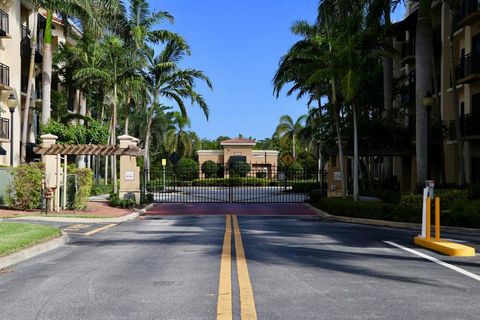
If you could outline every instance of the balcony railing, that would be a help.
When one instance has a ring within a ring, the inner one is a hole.
[[[461,62],[457,65],[456,70],[456,74],[457,80],[461,80],[475,74],[479,74],[480,72],[480,54],[475,52],[471,52],[461,57]],[[463,82],[465,81],[461,81],[459,82]]]
[[[461,4],[461,6],[456,16],[456,20],[458,23],[459,27],[461,27],[467,24],[469,24],[469,19],[473,16],[480,12],[480,4],[478,0],[463,0]]]
[[[9,122],[10,124],[9,119],[5,118],[0,118],[0,139],[9,139],[9,133],[10,131]]]
[[[10,77],[10,71],[9,67],[4,64],[0,63],[0,84],[7,86],[10,86],[9,75]]]
[[[480,135],[480,113],[468,113],[460,117],[460,131],[463,137],[468,137]],[[457,136],[456,131],[456,120],[450,120],[448,128],[448,137],[450,141],[456,140]]]
[[[402,44],[402,63],[405,63],[409,61],[407,60],[414,59],[415,55],[415,40],[416,39],[412,38],[407,40]]]
[[[8,35],[9,33],[9,16],[5,11],[1,10],[0,11],[0,37],[4,37]]]

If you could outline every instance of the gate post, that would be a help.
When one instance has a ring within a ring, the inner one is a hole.
[[[136,156],[134,155],[127,155],[121,154],[119,158],[120,158],[120,170],[119,195],[120,199],[129,198],[133,195],[136,203],[140,204],[141,199],[140,182],[140,169],[137,165]],[[130,146],[137,147],[138,139],[127,135],[123,135],[118,137],[119,143],[119,149],[126,149],[130,147]]]
[[[42,154],[42,162],[45,168],[45,188],[54,190],[54,198],[45,204],[51,207],[47,209],[57,211],[59,209],[56,205],[58,202],[60,191],[59,185],[57,185],[58,170],[58,164],[57,155]],[[42,148],[50,148],[52,145],[56,145],[56,141],[58,140],[58,137],[52,134],[45,134],[40,136]]]

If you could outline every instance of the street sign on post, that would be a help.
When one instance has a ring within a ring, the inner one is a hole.
[[[281,157],[282,162],[283,162],[287,167],[294,163],[294,159],[290,154],[286,154]]]
[[[167,162],[167,159],[162,159],[163,176],[163,190],[165,193],[166,189],[166,184],[165,179],[166,181],[166,175],[165,171]]]

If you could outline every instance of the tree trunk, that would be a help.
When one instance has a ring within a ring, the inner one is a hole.
[[[87,100],[86,95],[82,92],[80,92],[79,97],[80,102],[79,103],[79,113],[78,113],[81,117],[85,117],[86,113],[87,104]],[[77,161],[77,167],[80,168],[85,168],[85,156],[83,155],[78,155],[76,159]],[[79,125],[84,125],[84,119],[79,117],[78,121]]]
[[[339,162],[341,175],[341,179],[342,197],[346,197],[347,193],[346,188],[346,178],[344,162],[344,158],[343,145],[341,133],[340,122],[340,111],[338,105],[336,93],[336,86],[335,79],[331,79],[332,93],[332,101],[335,125],[337,137],[338,146],[339,154]]]
[[[293,132],[292,137],[292,142],[293,140],[292,147],[292,151],[293,159],[296,160],[296,142],[295,135]]]
[[[455,127],[457,146],[458,168],[458,182],[459,186],[463,186],[465,183],[465,171],[464,148],[464,142],[460,119],[460,114],[458,97],[457,82],[455,69],[454,46],[453,42],[454,36],[455,21],[454,18],[452,5],[451,1],[448,2],[449,8],[449,18],[451,22],[450,28],[449,39],[448,37],[449,48],[450,76],[452,80],[453,106],[454,113]]]
[[[149,173],[150,167],[150,157],[149,153],[150,145],[150,139],[151,129],[153,114],[152,115],[148,114],[147,123],[147,128],[146,132],[144,150],[145,150],[144,163],[144,169],[147,173],[148,176],[150,176],[150,171]]]
[[[21,159],[24,164],[26,161],[26,149],[28,129],[29,119],[30,103],[31,105],[33,83],[35,74],[34,72],[35,62],[35,54],[37,34],[37,27],[38,13],[35,8],[34,15],[33,26],[31,44],[31,53],[30,60],[29,73],[27,93],[25,106],[23,112],[22,134],[21,139]]]
[[[116,63],[114,66],[114,90],[112,120],[112,145],[116,145],[116,138],[117,116],[117,76]],[[112,172],[113,188],[113,192],[116,193],[118,192],[117,179],[117,175],[116,156],[112,155],[111,159],[112,159],[111,167]]]
[[[51,84],[52,78],[52,51],[51,47],[52,39],[52,23],[53,13],[50,8],[47,13],[46,23],[44,37],[43,53],[42,70],[42,87],[43,91],[42,100],[42,124],[46,124],[50,120],[51,114]]]
[[[358,150],[358,133],[357,122],[356,109],[354,105],[352,105],[353,116],[354,134],[354,149],[353,170],[353,191],[354,201],[358,201],[359,197],[359,176],[358,171],[359,173],[358,166],[359,159]]]
[[[427,94],[431,93],[432,77],[431,69],[433,48],[432,43],[432,25],[429,17],[430,1],[423,0],[420,4],[418,19],[417,24],[415,50],[416,48],[416,154],[417,174],[416,181],[418,186],[423,186],[429,175],[428,170],[428,146],[428,129],[427,125],[428,121],[426,108],[423,104],[423,99]]]
[[[383,76],[384,98],[384,116],[388,118],[388,119],[392,119],[393,103],[393,59],[390,55],[386,55],[383,59]],[[390,0],[385,0],[385,8],[384,12],[385,22],[385,42],[388,49],[393,49],[393,41],[389,33],[390,31],[391,20],[390,16],[391,8],[390,4]],[[385,156],[383,160],[384,164],[384,179],[390,179],[393,175],[393,157],[389,156]]]

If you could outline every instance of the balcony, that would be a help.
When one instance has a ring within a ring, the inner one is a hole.
[[[480,20],[480,5],[478,0],[463,0],[460,8],[456,16],[456,21],[459,29],[467,25],[471,25],[475,22]]]
[[[26,58],[30,57],[31,51],[31,30],[26,27],[27,26],[21,25],[21,48],[20,53],[21,51],[21,57]],[[35,53],[35,63],[42,63],[43,59],[43,43],[41,42],[39,37],[37,36],[36,48]]]
[[[35,79],[35,89],[34,96],[35,100],[41,100],[42,98],[42,83],[41,78],[36,78],[38,79]],[[22,74],[21,77],[21,93],[24,95],[26,95],[28,87],[28,75],[24,74]]]
[[[471,52],[461,57],[460,63],[456,67],[456,72],[457,84],[467,83],[473,80],[480,78],[480,54],[475,52]]]
[[[9,119],[0,117],[0,139],[9,140],[9,134],[10,130],[9,125]]]
[[[2,63],[0,63],[0,89],[2,89],[9,90],[10,88],[10,71],[9,67]]]
[[[480,122],[480,113],[469,113],[460,117],[460,129],[462,136],[466,140],[480,139],[480,126],[478,125]],[[455,120],[450,120],[448,127],[448,138],[451,142],[457,139],[456,131],[456,124]]]
[[[402,59],[400,62],[402,65],[416,61],[415,60],[415,40],[416,39],[412,38],[407,40],[402,44]]]
[[[0,9],[0,38],[9,37],[9,15],[4,11]]]

